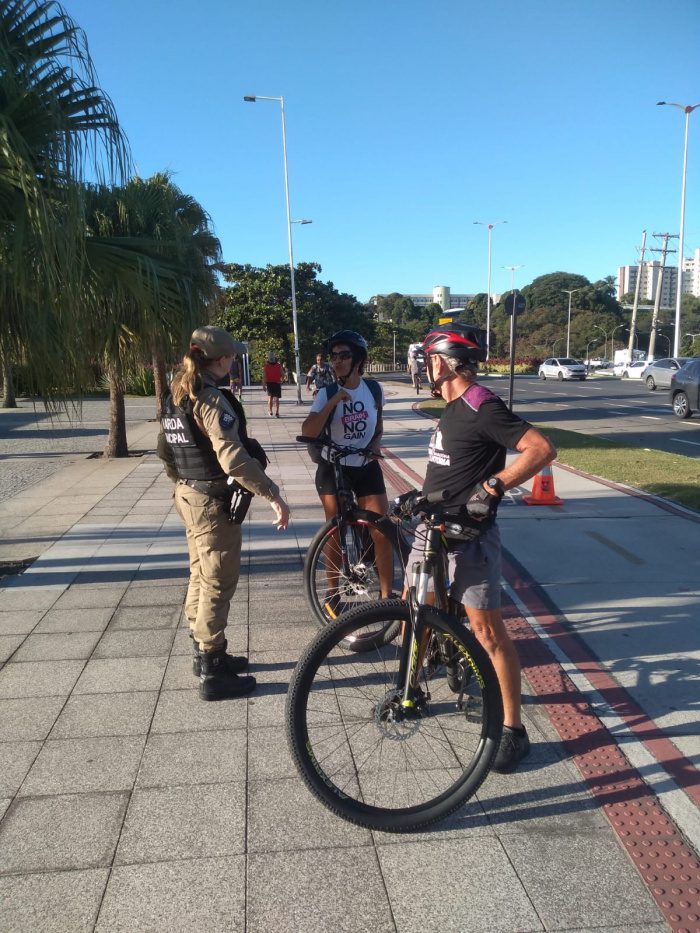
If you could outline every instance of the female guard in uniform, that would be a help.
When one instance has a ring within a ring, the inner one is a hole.
[[[230,476],[241,487],[268,500],[273,510],[277,529],[287,529],[289,509],[277,486],[265,473],[261,465],[246,449],[246,444],[252,449],[245,430],[245,419],[239,404],[227,390],[216,387],[228,375],[233,356],[239,347],[226,330],[212,326],[204,326],[194,331],[180,368],[164,401],[164,413],[158,450],[169,476],[176,481],[175,508],[185,524],[190,562],[190,578],[185,604],[185,610],[194,644],[193,670],[200,678],[199,688],[202,699],[216,700],[248,694],[255,688],[255,677],[242,675],[248,664],[247,658],[228,656],[225,632],[230,602],[237,586],[240,568],[241,524],[231,520],[230,510],[232,487],[228,482]]]

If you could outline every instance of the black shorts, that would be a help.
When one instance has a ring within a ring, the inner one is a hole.
[[[349,486],[358,498],[363,498],[367,496],[386,494],[386,488],[382,471],[378,462],[374,460],[361,467],[344,467],[344,472]],[[325,460],[318,465],[315,480],[316,489],[319,494],[335,494],[335,474],[333,466]]]
[[[268,381],[266,390],[268,396],[274,398],[281,398],[281,383],[269,383]]]

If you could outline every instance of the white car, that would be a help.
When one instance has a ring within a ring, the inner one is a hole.
[[[580,361],[570,358],[549,358],[542,363],[539,368],[538,374],[541,379],[554,378],[561,380],[579,379],[583,381],[586,377],[586,367]]]
[[[641,379],[644,372],[648,364],[646,361],[640,360],[625,365],[622,371],[621,376],[622,379],[630,378],[635,379]]]

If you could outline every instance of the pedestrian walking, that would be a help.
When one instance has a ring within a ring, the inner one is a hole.
[[[477,383],[478,362],[486,359],[482,332],[476,329],[466,334],[437,329],[429,333],[423,343],[430,380],[447,403],[430,442],[423,494],[449,492],[444,507],[482,523],[483,529],[476,540],[456,543],[450,550],[450,596],[463,603],[472,630],[489,655],[497,675],[503,699],[504,725],[501,742],[493,766],[495,771],[511,772],[530,751],[529,740],[521,719],[520,662],[505,628],[500,607],[501,547],[496,515],[503,493],[529,479],[556,456],[556,450],[544,435],[513,413],[493,391]],[[517,450],[517,456],[506,465],[507,449]],[[408,568],[421,556],[409,556]]]
[[[310,369],[307,374],[306,381],[306,387],[308,391],[312,391],[314,399],[320,389],[333,384],[335,381],[335,377],[333,369],[329,363],[325,361],[323,355],[319,353],[316,357],[316,362]]]
[[[282,382],[284,378],[284,371],[275,354],[271,352],[264,366],[263,377],[263,383],[268,399],[268,411],[269,415],[279,418],[279,407],[282,390]]]
[[[255,678],[242,673],[249,667],[247,658],[227,655],[226,627],[230,603],[236,589],[240,570],[241,524],[253,493],[269,500],[277,529],[287,529],[290,511],[276,484],[264,472],[265,455],[258,443],[248,436],[243,408],[230,390],[217,385],[228,374],[238,345],[226,330],[208,325],[195,330],[169,392],[164,396],[158,452],[175,484],[175,507],[185,526],[191,573],[184,607],[193,641],[193,672],[199,676],[199,693],[203,700],[218,700],[247,694],[255,688]]]
[[[242,399],[243,367],[241,358],[237,353],[233,358],[229,372],[229,386],[234,395],[236,395]]]

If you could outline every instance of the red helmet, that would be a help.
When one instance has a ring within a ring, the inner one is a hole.
[[[441,354],[458,359],[464,362],[472,362],[485,361],[486,356],[484,331],[477,327],[460,325],[459,330],[450,326],[435,329],[429,332],[423,342],[423,350],[427,355]]]

